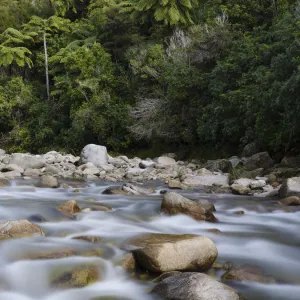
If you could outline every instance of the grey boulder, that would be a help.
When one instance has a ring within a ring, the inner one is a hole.
[[[168,277],[157,284],[151,292],[155,294],[166,300],[242,300],[243,298],[232,288],[228,286],[217,281],[206,274],[198,273],[187,272],[178,274]]]
[[[85,164],[89,162],[93,163],[96,167],[102,167],[107,165],[108,163],[108,156],[106,147],[104,146],[97,145],[93,144],[90,144],[85,146],[81,152],[80,157],[80,164]]]

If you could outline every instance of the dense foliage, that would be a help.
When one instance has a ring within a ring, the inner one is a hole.
[[[263,148],[272,152],[285,152],[300,144],[300,2],[289,0],[202,0],[38,0],[1,0],[0,7],[0,147],[10,150],[40,152],[55,148],[60,150],[77,151],[87,143],[104,144],[114,151],[156,147],[174,150],[183,149],[188,155],[192,149],[206,149],[211,152],[222,149],[225,154],[235,154],[246,144],[253,141],[259,142]]]

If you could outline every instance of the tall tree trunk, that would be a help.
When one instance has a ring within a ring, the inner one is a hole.
[[[46,29],[44,29],[43,39],[44,41],[44,48],[45,64],[45,69],[46,81],[46,85],[48,101],[50,100],[50,95],[49,80],[48,63],[47,45],[46,40]]]

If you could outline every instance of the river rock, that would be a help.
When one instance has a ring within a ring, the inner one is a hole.
[[[240,163],[241,165],[242,160],[238,157],[237,156],[233,156],[228,159],[230,161],[232,168],[236,168]]]
[[[98,267],[96,266],[81,266],[83,267],[72,268],[71,270],[63,272],[64,273],[59,272],[59,273],[53,276],[54,277],[51,281],[51,286],[55,288],[61,288],[65,289],[76,288],[82,288],[97,281],[102,278]]]
[[[43,171],[44,173],[52,175],[59,174],[61,173],[61,171],[58,167],[51,165],[47,165],[44,169],[43,167]]]
[[[216,211],[215,207],[209,200],[205,199],[199,199],[195,201],[197,204],[203,208],[204,208],[208,211],[212,213]]]
[[[300,205],[300,198],[297,196],[292,196],[288,197],[279,201],[278,203],[281,205],[288,206],[296,206]]]
[[[7,165],[6,165],[1,168],[1,172],[18,171],[16,172],[23,173],[24,171],[25,170],[21,167],[15,164],[9,164]]]
[[[130,195],[142,195],[151,194],[155,192],[156,191],[152,188],[130,184],[131,183],[126,183],[121,187],[117,186],[113,186],[109,187],[102,192],[104,194],[111,194]]]
[[[253,142],[248,144],[244,147],[242,154],[243,157],[249,157],[257,153],[261,150],[259,144],[257,142]]]
[[[36,156],[28,154],[19,153],[15,153],[11,155],[9,160],[9,164],[13,164],[17,165],[25,170],[26,169],[30,168],[35,169],[39,169],[45,166],[46,161],[44,160],[46,159],[41,156],[36,155]]]
[[[186,189],[189,187],[183,184],[178,180],[169,180],[168,183],[168,187],[171,189]]]
[[[300,195],[300,177],[293,177],[285,180],[283,182],[279,191],[279,195],[281,198],[295,195],[295,196]]]
[[[248,188],[248,187],[241,184],[235,183],[234,182],[231,186],[232,192],[233,194],[240,195],[249,195],[251,192],[250,188]]]
[[[217,220],[210,209],[206,209],[205,207],[201,206],[195,202],[186,198],[181,195],[174,192],[170,192],[165,194],[161,206],[161,211],[166,214],[171,215],[184,214],[190,216],[196,220],[203,220],[213,222],[217,221]]]
[[[225,159],[219,159],[217,160],[208,160],[204,165],[204,167],[211,171],[217,171],[228,172],[232,166],[231,162],[229,160]]]
[[[296,157],[284,157],[281,162],[280,165],[284,167],[290,167],[294,168],[296,167],[300,167],[300,156]]]
[[[274,278],[265,275],[261,269],[257,267],[248,265],[243,265],[229,270],[225,273],[224,273],[222,277],[222,281],[250,281],[264,283],[273,283],[275,282]]]
[[[69,201],[57,207],[56,209],[61,212],[68,215],[72,215],[81,212],[81,210],[78,205],[76,201],[72,200]]]
[[[174,159],[170,157],[164,156],[160,156],[162,157],[158,157],[157,160],[157,164],[165,166],[169,166],[177,164],[176,163],[175,159]]]
[[[80,240],[92,243],[102,243],[103,241],[103,239],[99,237],[95,236],[78,236],[71,238],[73,239]]]
[[[266,187],[266,181],[264,180],[253,180],[252,182],[251,180],[250,187],[252,189],[260,189],[264,187],[265,185]]]
[[[274,165],[274,161],[271,158],[268,152],[262,152],[255,154],[245,160],[243,164],[244,164],[244,166],[245,170],[252,171],[256,169],[261,168],[267,169],[273,166]]]
[[[25,219],[21,219],[19,220],[8,220],[0,221],[0,240],[14,238],[18,238],[36,235],[44,236],[45,235],[42,229],[39,225],[32,223]]]
[[[218,253],[215,244],[208,237],[189,234],[180,235],[164,234],[145,234],[132,239],[125,246],[126,249],[132,251],[137,263],[143,268],[151,272],[161,273],[162,272],[187,270],[204,271],[208,270],[212,265],[217,257]]]
[[[209,276],[205,274],[199,273],[187,272],[178,274],[168,277],[157,284],[151,292],[166,300],[241,300],[243,299],[235,290],[228,286],[217,281]]]
[[[97,145],[93,144],[90,144],[85,146],[81,152],[80,157],[80,164],[84,164],[88,162],[94,163],[93,164],[97,167],[102,167],[108,165],[108,156],[106,147],[104,146]]]
[[[143,169],[149,168],[150,167],[154,167],[155,163],[151,160],[143,160],[139,163],[139,167]]]
[[[39,177],[41,175],[41,171],[40,169],[36,169],[28,168],[24,171],[23,175],[25,176],[34,177]]]
[[[224,186],[228,186],[229,182],[229,180],[228,175],[206,175],[200,176],[188,175],[183,181],[182,183],[188,186],[192,187],[211,186],[215,185]]]
[[[41,178],[41,187],[56,188],[60,185],[59,184],[57,178],[54,177],[50,175],[43,175]]]
[[[231,186],[231,187],[233,194],[243,195],[247,195],[250,194],[251,190],[250,189],[250,185],[253,180],[248,178],[240,178],[236,180],[235,180]]]

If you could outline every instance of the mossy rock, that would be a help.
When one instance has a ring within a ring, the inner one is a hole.
[[[101,278],[101,273],[99,269],[99,266],[83,266],[81,267],[77,267],[73,269],[65,270],[63,272],[59,271],[57,271],[55,275],[52,278],[51,282],[51,286],[55,288],[65,289],[76,288],[81,288],[87,286],[100,280]]]

